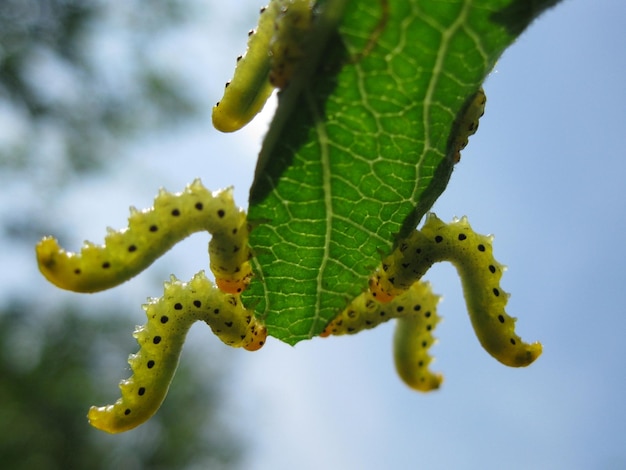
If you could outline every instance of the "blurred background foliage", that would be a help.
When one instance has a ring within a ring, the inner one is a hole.
[[[31,259],[34,242],[46,231],[45,211],[20,197],[20,192],[39,191],[52,198],[71,181],[86,174],[104,174],[126,146],[151,133],[162,132],[197,118],[193,91],[160,54],[151,54],[151,47],[168,31],[182,31],[194,17],[194,0],[132,0],[121,2],[70,0],[3,0],[0,4],[0,162],[3,199],[11,209],[0,212],[1,242],[5,249],[22,251]],[[89,428],[85,416],[89,405],[110,402],[110,384],[119,381],[126,355],[138,348],[128,329],[128,319],[112,313],[114,307],[103,302],[101,311],[80,315],[78,304],[56,305],[17,293],[0,296],[0,460],[4,469],[155,468],[238,468],[243,446],[217,406],[225,401],[219,385],[228,361],[209,364],[188,348],[167,400],[168,404],[146,426],[122,435],[110,436]],[[14,181],[20,181],[20,191],[15,190]]]
[[[194,4],[189,0],[133,0],[125,2],[66,0],[6,0],[0,3],[0,96],[3,120],[11,120],[16,133],[0,147],[3,164],[21,168],[37,166],[39,157],[60,148],[68,167],[78,173],[97,170],[105,159],[114,158],[116,147],[142,132],[158,130],[194,116],[196,110],[184,84],[184,77],[177,76],[157,55],[150,54],[150,49],[169,28],[184,28]]]
[[[0,457],[4,469],[115,469],[236,468],[241,449],[240,444],[228,430],[217,408],[223,392],[217,385],[223,372],[216,365],[199,364],[200,358],[186,354],[167,399],[167,403],[148,424],[125,434],[112,436],[90,428],[86,419],[86,411],[93,403],[104,404],[111,400],[110,391],[127,353],[137,349],[123,319],[99,311],[93,318],[78,314],[70,305],[52,311],[33,313],[33,307],[25,303],[14,302],[3,307],[0,316]]]

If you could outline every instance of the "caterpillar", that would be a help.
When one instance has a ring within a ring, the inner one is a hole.
[[[239,294],[246,287],[251,274],[249,261],[248,226],[245,213],[235,205],[231,189],[211,193],[198,179],[180,193],[174,194],[161,190],[155,199],[153,207],[143,211],[131,208],[128,228],[118,231],[109,230],[103,246],[86,243],[79,253],[71,253],[61,249],[54,238],[46,237],[36,247],[39,268],[46,278],[59,287],[79,292],[95,292],[112,287],[139,273],[180,240],[195,232],[206,230],[213,235],[209,244],[210,266],[216,280],[215,285],[201,271],[187,284],[173,278],[165,284],[163,298],[150,300],[144,307],[148,318],[146,325],[136,330],[135,336],[140,345],[140,351],[128,359],[134,375],[120,384],[122,396],[114,405],[91,408],[87,416],[94,427],[113,433],[129,430],[144,422],[154,414],[164,399],[176,369],[185,337],[192,324],[199,320],[205,321],[225,344],[253,351],[264,345],[267,335],[264,325],[242,306]]]
[[[88,418],[93,427],[112,433],[122,432],[140,425],[152,416],[163,402],[176,369],[187,332],[195,321],[204,321],[225,344],[253,351],[262,347],[268,337],[264,324],[242,305],[239,293],[246,288],[251,275],[248,244],[249,226],[244,212],[235,206],[231,189],[209,192],[198,179],[175,195],[161,190],[155,199],[153,208],[142,211],[132,208],[128,228],[118,231],[109,230],[103,246],[87,243],[78,254],[62,250],[54,238],[46,237],[36,247],[39,269],[56,286],[80,292],[94,292],[114,286],[137,274],[178,241],[194,232],[206,230],[213,235],[209,244],[210,266],[216,278],[215,285],[201,271],[186,284],[173,277],[165,285],[161,299],[150,299],[144,307],[148,323],[134,332],[141,350],[128,358],[134,375],[120,383],[121,397],[115,404],[89,409]],[[433,214],[428,214],[424,226],[399,243],[370,280],[370,288],[355,299],[326,328],[321,336],[352,334],[395,318],[397,323],[394,338],[394,361],[399,375],[408,386],[421,392],[438,388],[442,381],[441,375],[430,371],[429,347],[434,343],[433,331],[439,321],[436,308],[439,299],[420,278],[435,262],[448,261],[455,265],[461,278],[470,317],[480,343],[495,358],[506,365],[519,367],[531,364],[543,351],[540,343],[527,344],[514,332],[515,320],[505,312],[508,294],[501,289],[500,281],[504,268],[492,255],[492,237],[476,234],[465,217],[446,225]]]
[[[305,43],[308,38],[307,33],[312,28],[313,12],[311,2],[307,0],[285,0],[275,21],[275,33],[272,37],[270,43],[271,67],[269,75],[269,80],[272,85],[278,88],[285,88],[291,79],[298,64],[305,54]]]
[[[425,223],[421,230],[414,231],[407,239],[402,241],[390,256],[383,260],[382,265],[370,282],[370,290],[373,297],[383,302],[390,301],[411,287],[435,262],[449,261],[456,267],[462,282],[465,299],[473,327],[482,346],[491,355],[503,364],[514,367],[522,367],[531,364],[542,352],[541,343],[526,344],[515,332],[515,318],[510,317],[504,310],[509,296],[500,286],[500,279],[505,268],[494,259],[492,252],[492,237],[477,234],[472,229],[466,217],[446,225],[432,213],[427,215]]]
[[[470,136],[476,133],[479,126],[479,120],[484,114],[486,103],[486,96],[482,86],[473,96],[461,112],[459,117],[456,121],[454,127],[452,143],[452,159],[455,164],[459,162],[461,158],[461,151],[467,146]]]
[[[89,423],[96,428],[111,433],[118,433],[132,429],[146,421],[158,410],[166,395],[178,364],[185,337],[191,325],[197,321],[205,321],[220,339],[228,345],[254,351],[263,346],[267,335],[265,328],[254,316],[252,312],[245,309],[237,295],[223,294],[201,271],[186,284],[173,277],[170,281],[165,283],[163,298],[151,299],[143,307],[147,316],[147,323],[135,331],[134,335],[140,346],[139,352],[128,357],[133,375],[120,383],[121,397],[115,404],[101,407],[91,407],[88,414]]]
[[[279,1],[274,0],[266,7],[261,10],[260,19],[257,29],[249,33],[248,47],[245,55],[237,58],[237,64],[232,80],[226,83],[225,91],[222,99],[212,108],[212,121],[215,128],[223,132],[233,132],[245,126],[263,107],[274,89],[269,80],[270,65],[269,44],[274,31],[274,23],[280,9]]]
[[[117,231],[110,229],[102,246],[86,242],[79,253],[67,252],[60,247],[56,239],[46,236],[36,247],[39,269],[50,282],[63,289],[79,292],[97,292],[120,284],[144,270],[177,242],[196,232],[207,231],[213,235],[209,244],[210,266],[219,287],[226,292],[237,293],[244,289],[251,275],[251,268],[249,264],[248,231],[245,212],[235,206],[231,188],[213,193],[206,189],[198,178],[182,192],[174,194],[161,190],[155,199],[153,208],[141,211],[131,207],[128,228]]]
[[[307,0],[272,0],[261,12],[257,30],[250,32],[246,54],[238,58],[233,78],[226,85],[223,97],[212,109],[212,122],[216,129],[223,132],[234,132],[248,124],[262,109],[275,88],[285,88],[290,81],[297,63],[304,55],[303,45],[307,37],[306,33],[311,27],[313,12],[311,2]]]
[[[399,376],[411,388],[419,391],[426,392],[439,388],[442,381],[442,375],[431,372],[428,367],[432,360],[428,352],[430,346],[434,344],[433,331],[439,320],[436,309],[440,298],[433,294],[428,283],[417,281],[408,290],[387,303],[378,302],[371,292],[366,291],[356,298],[344,311],[328,324],[321,336],[355,334],[365,329],[369,329],[389,320],[396,318],[396,328],[394,336],[394,362]]]

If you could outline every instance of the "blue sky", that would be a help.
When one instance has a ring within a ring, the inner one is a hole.
[[[501,285],[511,294],[507,311],[518,318],[517,329],[526,341],[542,341],[544,355],[528,369],[510,369],[493,360],[478,344],[466,314],[459,280],[450,264],[435,267],[427,276],[436,292],[444,295],[433,368],[446,376],[442,389],[427,396],[408,390],[396,376],[391,357],[392,324],[352,337],[317,339],[291,347],[274,340],[256,354],[214,346],[210,354],[231,356],[236,366],[228,385],[234,392],[228,408],[252,443],[249,469],[326,468],[357,469],[399,468],[460,469],[549,469],[626,468],[625,352],[626,310],[621,297],[626,279],[626,205],[624,124],[626,120],[626,3],[620,0],[567,0],[542,16],[504,55],[485,84],[488,102],[478,133],[472,137],[446,191],[432,209],[444,220],[466,214],[476,231],[495,234],[494,251],[497,259],[508,266]],[[201,123],[138,143],[114,172],[114,179],[88,179],[77,184],[50,209],[51,216],[69,218],[77,246],[83,238],[101,242],[106,226],[124,227],[129,204],[147,208],[160,185],[177,192],[197,176],[211,189],[235,185],[237,202],[245,207],[258,150],[271,110],[240,133],[225,135],[211,129],[209,112]],[[219,97],[223,84],[231,75],[235,57],[245,49],[246,33],[256,22],[257,4],[247,0],[219,11],[207,8],[204,27],[163,41],[162,56],[194,77],[209,109]],[[193,236],[155,264],[144,280],[134,280],[113,292],[84,298],[85,307],[114,298],[128,307],[129,327],[144,322],[139,304],[148,296],[160,295],[160,281],[173,272],[182,280],[207,267],[201,257],[206,251],[206,236]],[[33,283],[43,297],[61,302],[73,294],[58,291],[37,277],[36,266],[29,266],[23,275],[2,279],[6,288],[21,289],[25,281]],[[216,341],[206,328],[193,327],[189,348]],[[94,215],[86,200],[95,196],[108,204]],[[2,263],[17,261],[5,252]],[[186,54],[174,53],[184,46]]]

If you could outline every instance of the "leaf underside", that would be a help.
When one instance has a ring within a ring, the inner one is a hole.
[[[317,335],[349,302],[367,287],[368,278],[399,237],[411,231],[445,188],[453,168],[451,141],[455,119],[492,69],[500,55],[539,13],[556,1],[502,0],[385,0],[362,2],[355,0],[328,0],[321,5],[308,62],[302,65],[288,87],[281,93],[277,113],[265,140],[250,195],[249,218],[253,225],[250,241],[253,252],[255,275],[243,299],[266,323],[269,334],[291,345]]]

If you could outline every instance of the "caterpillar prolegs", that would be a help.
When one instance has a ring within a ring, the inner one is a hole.
[[[472,325],[483,348],[496,359],[506,365],[514,367],[522,367],[530,364],[542,353],[542,345],[537,342],[530,344],[524,343],[515,331],[515,318],[510,317],[505,311],[508,295],[500,286],[500,279],[505,268],[494,259],[492,252],[492,237],[481,235],[474,232],[465,217],[446,225],[433,214],[428,214],[424,225],[421,230],[414,231],[406,240],[402,241],[392,254],[383,261],[382,265],[370,282],[370,288],[374,297],[383,302],[393,299],[411,287],[435,262],[450,261],[456,268],[461,279],[465,298]]]

